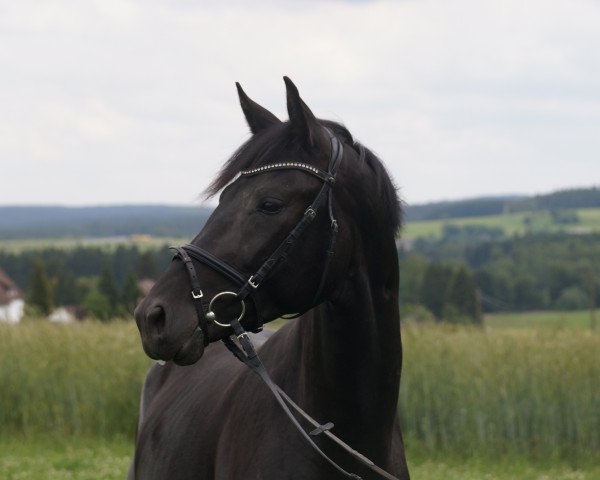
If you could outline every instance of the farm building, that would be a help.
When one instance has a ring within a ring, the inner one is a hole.
[[[24,295],[11,278],[0,268],[0,322],[13,323],[11,324],[17,323],[22,319],[24,308]]]
[[[145,278],[138,281],[138,287],[141,293],[141,297],[140,300],[149,294],[150,290],[151,290],[155,283],[155,280],[147,278]]]

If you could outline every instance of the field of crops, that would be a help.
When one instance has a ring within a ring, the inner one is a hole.
[[[400,412],[414,478],[483,478],[486,471],[491,479],[526,478],[594,478],[600,471],[600,335],[574,329],[479,329],[433,325],[410,325],[403,328],[404,356]],[[135,326],[131,323],[55,325],[32,321],[12,327],[0,325],[0,472],[1,478],[124,478],[137,416],[138,395],[149,361],[142,352]],[[105,464],[106,475],[100,476],[98,461]]]
[[[546,211],[511,213],[507,214],[434,220],[409,222],[405,225],[402,232],[402,238],[411,239],[422,237],[441,237],[444,225],[451,225],[460,226],[473,225],[491,228],[499,228],[508,236],[529,232],[556,232],[563,231],[576,233],[581,232],[600,232],[600,209],[596,208],[576,209],[579,220],[578,223],[565,225],[553,223],[550,213]]]
[[[28,251],[52,248],[63,250],[68,250],[80,247],[97,247],[110,251],[115,249],[120,246],[129,247],[136,247],[143,251],[161,248],[165,245],[178,245],[189,242],[189,238],[151,236],[147,235],[132,236],[85,238],[40,238],[28,239],[0,240],[0,250],[10,253],[17,254]]]

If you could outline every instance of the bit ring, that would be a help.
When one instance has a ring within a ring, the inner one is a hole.
[[[224,291],[215,295],[211,300],[208,306],[207,318],[212,321],[216,324],[222,327],[230,327],[231,324],[222,323],[217,320],[216,315],[212,309],[214,301],[220,297],[229,295],[232,296],[237,297],[236,293],[229,291]],[[246,309],[245,303],[243,299],[240,300],[242,309],[240,314],[237,320],[238,322],[244,317]]]

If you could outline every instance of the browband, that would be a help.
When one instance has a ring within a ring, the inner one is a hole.
[[[252,169],[239,171],[241,176],[251,176],[266,172],[268,171],[288,169],[297,169],[313,175],[325,182],[332,183],[334,182],[334,177],[330,174],[308,164],[297,162],[286,162],[282,163],[269,164]]]

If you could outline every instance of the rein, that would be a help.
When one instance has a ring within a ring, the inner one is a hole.
[[[330,431],[335,426],[330,422],[321,425],[303,410],[278,386],[273,382],[258,355],[246,331],[240,322],[245,315],[246,307],[245,299],[250,298],[254,304],[258,323],[247,330],[254,332],[262,330],[258,289],[274,268],[288,256],[298,239],[315,218],[319,210],[326,202],[330,223],[330,237],[320,281],[312,304],[316,304],[323,291],[327,278],[330,261],[334,254],[338,230],[338,223],[334,216],[332,200],[332,191],[337,171],[343,155],[342,143],[326,128],[331,144],[331,155],[327,172],[307,164],[296,162],[275,163],[240,172],[240,177],[252,176],[272,171],[288,169],[296,169],[319,178],[323,184],[315,198],[290,233],[253,275],[247,278],[232,266],[203,249],[191,244],[171,248],[177,251],[175,258],[180,258],[184,263],[192,288],[191,293],[198,318],[198,325],[191,337],[181,348],[184,349],[196,342],[202,341],[206,347],[210,342],[208,328],[209,321],[226,328],[232,328],[239,345],[233,339],[233,335],[222,340],[231,353],[260,377],[269,389],[282,409],[302,436],[318,454],[346,477],[361,480],[360,476],[345,470],[322,451],[312,438],[322,434],[328,437],[367,467],[388,480],[399,480],[377,466],[370,460],[349,446]],[[196,260],[219,272],[241,288],[236,292],[228,291],[220,292],[207,302],[201,289],[200,283],[192,259]],[[220,323],[213,309],[216,299],[230,296],[240,301],[241,309],[239,316],[228,323]],[[316,428],[309,433],[305,431],[291,411],[290,406],[299,414]],[[361,148],[361,158],[365,150]],[[294,318],[301,314],[297,314],[289,318]]]

